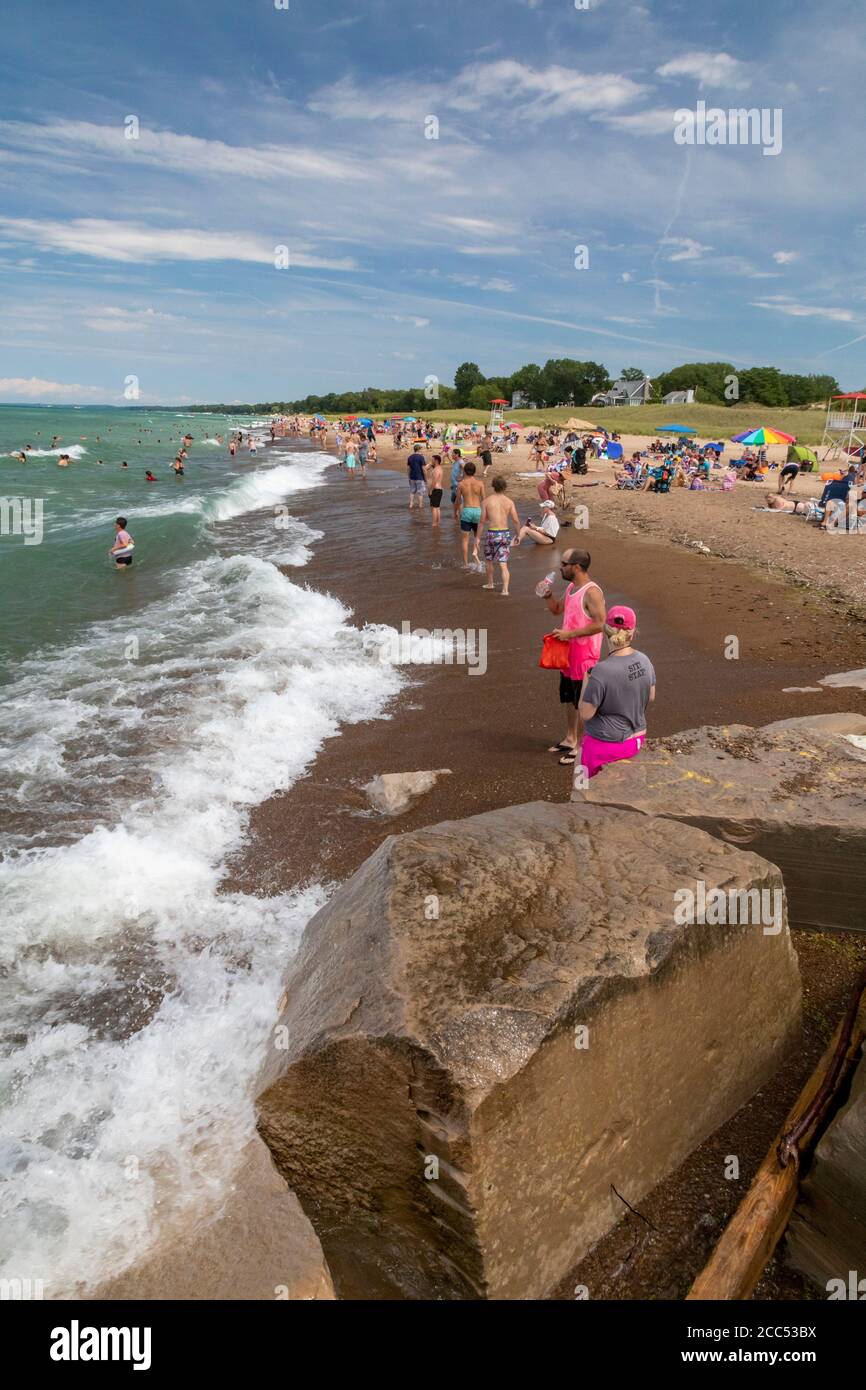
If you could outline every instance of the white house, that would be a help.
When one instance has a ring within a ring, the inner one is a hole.
[[[689,405],[695,403],[695,389],[688,389],[690,390],[673,391],[666,394],[663,398],[662,403],[666,405]]]
[[[615,381],[609,391],[595,394],[591,399],[590,404],[600,406],[639,406],[649,403],[652,398],[653,383],[649,377],[645,377],[640,380],[633,381],[622,379]]]

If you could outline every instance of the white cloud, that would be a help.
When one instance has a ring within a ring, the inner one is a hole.
[[[97,331],[139,331],[143,328],[170,322],[177,323],[182,321],[178,316],[157,311],[151,308],[130,310],[115,306],[107,306],[91,310],[91,316],[83,319],[86,326]]]
[[[649,108],[643,111],[627,114],[603,114],[594,116],[593,119],[622,132],[639,136],[649,136],[663,134],[673,134],[675,123],[675,108]]]
[[[377,83],[375,89],[359,86],[352,78],[343,78],[313,95],[307,109],[340,120],[388,120],[420,124],[426,115],[451,110],[467,113],[487,112],[496,106],[504,117],[534,123],[575,113],[612,112],[640,98],[646,88],[623,74],[585,72],[555,64],[539,70],[513,59],[503,59],[483,64],[467,65],[449,81],[425,86],[417,81],[408,86],[403,79]]]
[[[712,246],[704,245],[691,238],[685,237],[664,237],[661,242],[662,246],[679,248],[672,252],[665,258],[670,262],[687,261],[700,259],[706,253],[712,250]]]
[[[628,283],[632,281],[633,277],[632,273],[627,271],[622,273],[621,278],[622,283]]]
[[[276,243],[248,233],[222,232],[190,228],[158,229],[135,223],[92,218],[57,221],[0,217],[0,239],[37,246],[41,249],[126,263],[148,264],[160,261],[239,261],[274,265]],[[297,267],[336,270],[352,270],[358,267],[353,259],[332,260],[308,254],[307,249],[289,245],[290,264]]]
[[[477,288],[487,291],[492,291],[506,293],[514,292],[516,286],[510,281],[501,277],[492,277],[484,281],[482,276],[453,273],[446,276],[449,281],[471,288]]]
[[[234,146],[220,141],[140,127],[138,140],[126,139],[122,124],[108,126],[82,121],[61,121],[44,125],[33,123],[0,121],[0,135],[12,148],[22,148],[51,157],[69,159],[70,155],[95,156],[121,161],[128,165],[138,163],[186,174],[214,174],[223,179],[246,177],[270,181],[290,177],[347,182],[365,182],[370,175],[363,163],[355,158],[327,154],[313,147],[266,144],[258,146]]]
[[[699,51],[693,51],[667,62],[655,70],[660,77],[691,77],[697,79],[701,87],[734,90],[743,90],[751,85],[749,65],[724,52],[718,53]]]
[[[775,311],[793,317],[818,317],[840,322],[851,322],[856,317],[852,311],[838,308],[807,305],[795,301],[785,296],[771,296],[761,301],[752,301],[752,306]]]
[[[60,398],[65,401],[90,400],[106,400],[110,398],[110,393],[103,388],[85,386],[75,383],[61,383],[32,377],[28,379],[22,378],[0,378],[0,398],[6,399],[13,398],[39,401]]]
[[[799,253],[795,251],[788,251],[780,250],[773,253],[773,258],[776,263],[782,265],[791,263],[799,259]]]
[[[391,314],[387,316],[391,321],[402,324],[410,324],[416,328],[427,327],[431,321],[427,318],[410,315]]]

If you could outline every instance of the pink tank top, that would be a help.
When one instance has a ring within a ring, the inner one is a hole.
[[[572,640],[569,644],[569,661],[568,676],[574,680],[581,680],[598,661],[602,645],[602,632],[590,636]],[[571,585],[566,592],[563,616],[563,627],[567,630],[574,630],[587,626],[592,620],[584,608],[584,596],[590,587],[599,587],[589,580],[581,589],[575,591]]]

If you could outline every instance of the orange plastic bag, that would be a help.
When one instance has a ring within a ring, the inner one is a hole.
[[[539,662],[539,666],[545,669],[557,670],[561,672],[567,671],[569,664],[569,643],[549,633],[544,636],[541,656]]]

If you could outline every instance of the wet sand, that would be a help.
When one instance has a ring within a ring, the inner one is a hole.
[[[232,881],[248,892],[275,893],[309,881],[337,882],[352,873],[387,835],[532,799],[567,800],[572,776],[546,749],[566,732],[556,673],[538,668],[541,637],[557,623],[532,590],[571,545],[585,546],[592,554],[591,572],[610,602],[629,603],[639,615],[638,645],[653,659],[659,689],[649,720],[649,738],[709,723],[763,724],[774,719],[841,710],[866,711],[866,693],[855,689],[783,694],[784,687],[814,686],[824,674],[866,666],[866,636],[803,592],[749,571],[735,562],[691,554],[667,542],[619,534],[597,524],[584,531],[564,526],[554,547],[525,544],[512,552],[511,596],[483,590],[484,575],[462,570],[458,534],[445,493],[440,536],[433,533],[428,509],[409,513],[406,481],[386,465],[352,482],[336,466],[324,487],[293,497],[293,512],[324,535],[308,567],[290,577],[335,595],[353,610],[355,622],[428,629],[484,629],[487,634],[487,671],[472,675],[466,666],[404,667],[410,679],[384,718],[348,727],[324,745],[306,777],[253,812],[248,846],[233,864]],[[371,812],[360,788],[377,773],[445,768],[453,772],[400,816],[387,818]],[[724,656],[731,636],[739,641],[739,659]],[[517,500],[521,518],[537,510]]]
[[[545,750],[565,732],[556,674],[537,668],[541,637],[556,624],[532,589],[572,544],[591,550],[592,572],[610,602],[627,602],[639,613],[639,646],[650,655],[658,675],[658,695],[649,722],[649,738],[708,723],[763,723],[779,718],[844,710],[866,712],[866,692],[854,689],[784,695],[784,686],[814,686],[824,674],[866,666],[866,638],[841,615],[829,612],[807,593],[728,561],[693,554],[669,542],[622,534],[596,525],[586,532],[564,527],[554,547],[521,546],[513,555],[511,597],[481,589],[486,577],[460,568],[459,534],[445,496],[441,535],[433,535],[428,509],[409,515],[406,481],[386,465],[353,482],[335,468],[322,488],[293,498],[293,512],[324,534],[308,567],[290,577],[335,595],[354,611],[354,621],[426,628],[485,628],[488,671],[474,676],[461,666],[406,668],[411,678],[384,718],[348,727],[324,746],[306,777],[253,812],[247,849],[236,859],[228,885],[270,895],[308,881],[336,883],[350,874],[388,835],[530,799],[567,800],[573,774]],[[866,957],[866,941],[797,931],[806,1007],[804,1044],[768,1086],[639,1204],[653,1223],[653,1232],[629,1212],[552,1296],[573,1299],[575,1284],[588,1284],[593,1298],[683,1298],[847,1004],[851,983]],[[385,817],[371,811],[360,788],[377,773],[451,767],[453,773],[399,816]],[[811,1294],[777,1255],[754,1297],[800,1299]],[[739,1153],[742,1179],[736,1184],[718,1181],[719,1153]],[[732,635],[739,639],[739,660],[725,659],[726,644]],[[518,501],[522,518],[536,509]]]

